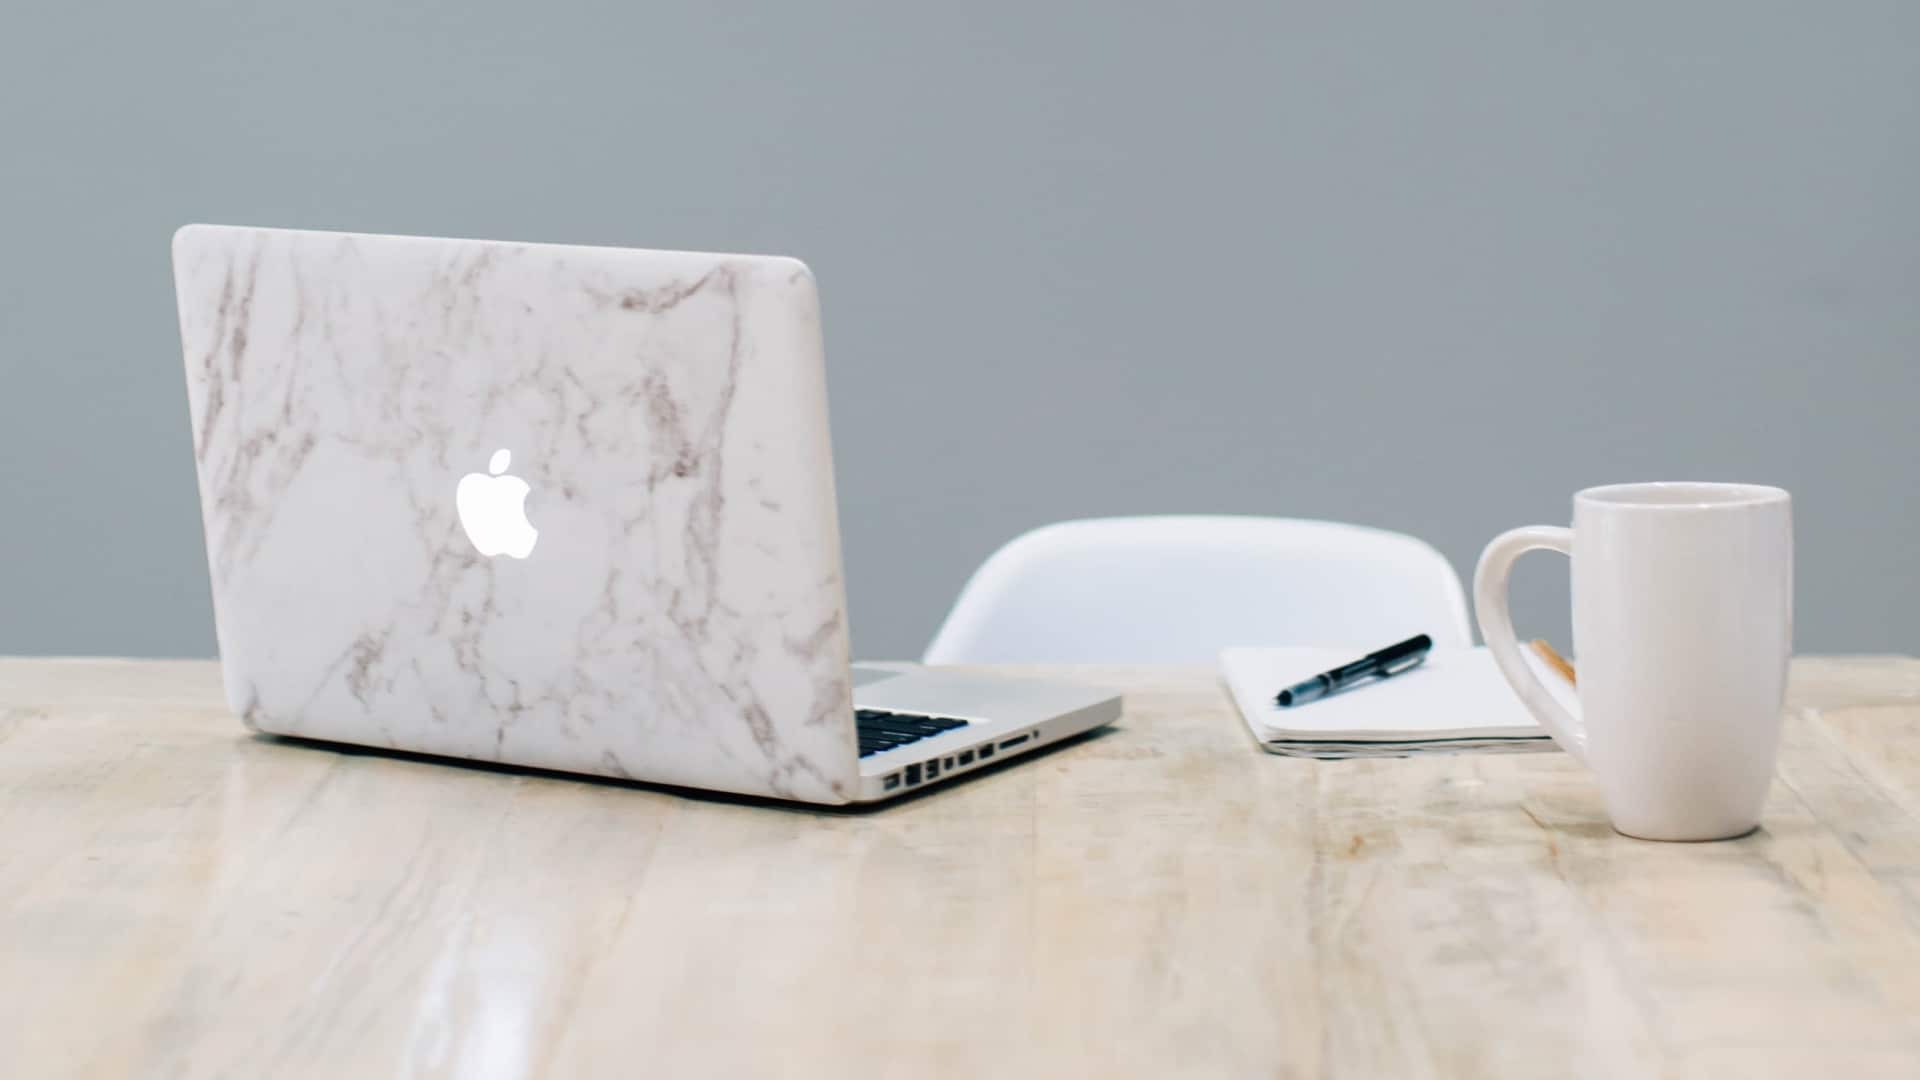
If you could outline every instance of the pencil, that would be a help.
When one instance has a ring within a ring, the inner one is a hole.
[[[1576,674],[1573,664],[1564,658],[1545,639],[1533,639],[1531,645],[1537,655],[1571,684],[1577,685]]]

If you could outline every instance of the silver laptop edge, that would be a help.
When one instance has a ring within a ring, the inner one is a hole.
[[[1119,719],[1122,699],[1112,691],[1076,684],[1008,678],[942,669],[915,669],[897,674],[878,671],[867,665],[855,665],[855,706],[860,711],[885,710],[966,720],[965,726],[891,750],[884,750],[861,757],[861,801],[881,799],[998,763],[1062,741]]]

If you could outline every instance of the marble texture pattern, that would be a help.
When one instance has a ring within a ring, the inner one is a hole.
[[[817,293],[805,266],[787,259],[189,225],[172,245],[196,456],[227,698],[244,722],[265,732],[818,802],[846,802],[857,772]],[[526,558],[481,556],[455,513],[462,477],[487,473],[503,449],[528,489],[525,512],[540,536]]]

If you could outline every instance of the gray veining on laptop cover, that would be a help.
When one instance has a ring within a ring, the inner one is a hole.
[[[192,226],[175,235],[174,256],[198,473],[228,698],[247,723],[261,731],[832,803],[852,796],[856,767],[817,297],[804,266],[784,259]]]

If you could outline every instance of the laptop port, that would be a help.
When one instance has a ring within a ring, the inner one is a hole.
[[[883,784],[883,790],[891,791],[897,789],[900,785],[901,780],[900,775],[897,773],[885,777]]]
[[[974,750],[962,751],[958,756],[958,763],[963,766],[971,764],[975,758]]]
[[[904,771],[905,779],[905,783],[909,786],[913,786],[921,783],[921,766],[916,763],[907,766]]]
[[[1027,742],[1031,738],[1031,734],[1024,734],[1001,741],[998,745],[1002,750],[1011,748]]]
[[[931,781],[937,778],[940,772],[940,762],[937,760],[930,760],[924,764],[924,773],[926,780]]]
[[[978,753],[980,760],[984,761],[992,757],[995,752],[995,747],[991,744],[986,744],[979,748]]]
[[[944,761],[944,768],[950,771],[955,767],[955,758],[949,755]]]

